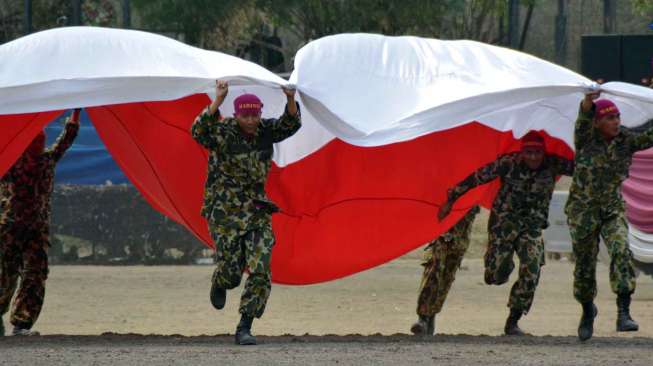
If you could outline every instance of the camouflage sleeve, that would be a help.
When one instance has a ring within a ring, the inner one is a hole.
[[[10,167],[0,178],[0,184],[5,184],[12,183],[14,179],[14,171],[15,171],[14,167]]]
[[[191,127],[191,134],[194,140],[207,149],[217,149],[221,142],[221,124],[218,122],[220,118],[220,111],[218,110],[215,115],[211,115],[209,111],[208,105],[196,118]]]
[[[46,152],[56,163],[62,158],[65,153],[72,145],[78,133],[79,129],[79,123],[73,123],[69,117],[66,121],[64,129],[55,142]]]
[[[482,167],[471,174],[451,189],[449,190],[448,201],[452,203],[462,196],[470,190],[480,185],[488,183],[504,174],[511,163],[512,160],[505,157],[500,157],[500,158]]]
[[[641,126],[627,130],[631,132],[629,138],[629,144],[633,153],[638,151],[647,149],[653,147],[653,120],[648,121],[648,122]]]
[[[272,138],[274,143],[280,142],[295,134],[301,126],[301,114],[298,103],[297,106],[297,114],[293,116],[288,113],[288,107],[286,106],[284,113],[279,119],[270,125],[272,130]]]
[[[592,122],[594,115],[594,104],[591,111],[586,113],[582,111],[582,107],[579,107],[578,117],[575,123],[574,139],[574,143],[577,150],[586,144],[591,141],[592,133],[593,129]]]
[[[560,175],[573,176],[575,165],[574,161],[562,157],[556,156],[549,157],[552,161],[552,165],[554,168],[554,173],[556,176]]]

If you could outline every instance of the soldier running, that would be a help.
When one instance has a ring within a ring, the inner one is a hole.
[[[449,291],[455,279],[455,275],[469,246],[472,223],[480,210],[478,206],[475,206],[447,232],[437,238],[427,245],[425,249],[423,265],[424,269],[419,291],[417,309],[418,321],[412,325],[411,332],[417,335],[433,335],[435,331],[435,316],[440,313]]]
[[[447,202],[442,206],[438,215],[440,220],[447,216],[456,200],[471,189],[499,178],[501,182],[500,190],[494,200],[488,225],[489,242],[485,255],[485,283],[492,285],[500,285],[506,283],[514,267],[513,252],[519,257],[519,278],[512,288],[508,304],[510,311],[504,329],[506,335],[524,335],[517,322],[531,307],[540,275],[541,268],[544,264],[544,244],[542,238],[542,230],[548,226],[548,211],[557,176],[562,175],[571,175],[573,171],[573,161],[545,153],[545,140],[538,132],[532,131],[522,138],[522,147],[520,152],[504,155],[474,172],[450,190]]]
[[[251,333],[252,319],[262,317],[271,289],[270,259],[274,238],[271,227],[271,215],[277,208],[267,199],[264,188],[271,162],[274,144],[292,136],[301,126],[299,110],[294,98],[296,90],[282,89],[287,98],[286,110],[279,119],[260,119],[263,105],[258,97],[252,94],[243,94],[234,100],[234,118],[223,119],[218,109],[228,93],[227,82],[216,81],[216,98],[196,119],[192,126],[192,136],[200,144],[209,150],[208,170],[202,214],[208,221],[212,238],[216,246],[216,267],[213,275],[210,299],[215,309],[223,309],[226,299],[226,291],[239,285],[245,268],[250,271],[240,302],[241,319],[236,329],[235,342],[241,345],[256,345],[256,339]]]
[[[599,94],[591,93],[582,100],[576,124],[574,136],[576,152],[575,160],[576,168],[565,209],[568,219],[574,254],[576,258],[574,274],[574,297],[582,306],[583,312],[578,329],[579,339],[583,341],[592,337],[594,319],[598,312],[593,302],[597,294],[596,277],[596,270],[599,236],[603,238],[611,257],[610,270],[610,282],[612,291],[617,295],[617,303],[618,313],[616,327],[617,331],[638,331],[638,325],[630,316],[631,295],[635,290],[635,276],[632,260],[632,253],[628,245],[628,228],[625,218],[625,207],[621,192],[621,184],[627,178],[634,152],[653,147],[653,127],[644,125],[640,133],[620,126],[620,111],[614,103],[606,99],[593,101]]]
[[[49,232],[49,225],[51,210],[50,200],[54,182],[55,166],[73,142],[79,130],[79,108],[66,122],[64,130],[55,143],[49,149],[45,149],[46,136],[44,132],[39,133],[19,159],[0,180],[0,335],[4,335],[4,326],[1,318],[8,310],[14,293],[18,290],[14,303],[10,321],[13,326],[13,335],[39,335],[31,329],[39,316],[44,302],[45,284],[48,274],[48,263],[47,250],[50,245]],[[19,287],[17,281],[21,279]]]

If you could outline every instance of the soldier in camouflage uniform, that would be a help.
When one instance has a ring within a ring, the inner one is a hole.
[[[251,326],[254,318],[260,318],[263,314],[271,288],[270,258],[274,239],[271,227],[271,215],[277,208],[267,199],[264,188],[271,162],[274,144],[292,136],[301,126],[298,106],[294,99],[295,90],[283,89],[288,103],[284,114],[278,119],[261,119],[262,102],[253,94],[244,94],[234,100],[235,117],[222,119],[218,109],[227,95],[228,87],[226,83],[219,81],[216,88],[216,100],[196,118],[192,128],[192,136],[200,144],[209,150],[208,172],[202,214],[208,221],[210,231],[216,247],[216,267],[213,275],[210,299],[215,309],[223,309],[226,298],[226,290],[236,288],[240,283],[244,269],[249,269],[249,274],[241,299],[239,311],[242,317],[235,334],[236,344],[256,344],[256,339],[251,334]]]
[[[449,212],[454,202],[471,189],[499,178],[502,184],[492,206],[488,227],[489,241],[485,256],[485,283],[499,285],[506,283],[514,267],[513,253],[517,254],[520,262],[519,269],[519,278],[512,288],[508,304],[510,311],[504,330],[506,335],[524,335],[517,323],[523,314],[529,313],[544,261],[544,246],[542,238],[542,230],[548,226],[548,211],[557,176],[562,175],[572,175],[574,166],[573,161],[545,153],[544,138],[538,133],[532,130],[522,140],[522,148],[521,152],[504,155],[473,173],[462,181],[451,190],[447,201],[440,210],[439,218],[443,219]]]
[[[583,312],[578,330],[578,336],[582,341],[591,338],[593,331],[593,322],[598,312],[593,302],[597,293],[596,282],[596,270],[599,236],[603,238],[611,257],[610,270],[610,281],[612,290],[617,296],[618,315],[616,331],[638,331],[638,324],[632,320],[629,310],[631,296],[635,289],[635,277],[631,252],[627,242],[628,229],[624,214],[625,208],[621,192],[621,184],[627,178],[634,152],[653,147],[653,128],[645,125],[643,132],[636,132],[620,126],[620,115],[617,106],[609,100],[592,101],[596,94],[588,94],[581,104],[575,127],[576,168],[565,210],[568,218],[574,253],[576,258],[574,274],[574,297],[582,304]]]
[[[435,315],[439,313],[442,308],[464,255],[469,245],[472,224],[479,211],[479,206],[475,206],[447,232],[443,234],[426,246],[423,261],[424,270],[419,291],[417,310],[418,320],[410,329],[416,335],[433,335],[435,330]]]
[[[22,155],[0,180],[0,333],[4,334],[1,318],[8,310],[14,293],[18,290],[13,306],[11,321],[14,335],[39,335],[31,329],[39,315],[43,305],[48,268],[47,249],[50,245],[49,236],[49,224],[51,209],[50,199],[52,191],[56,164],[72,144],[77,134],[79,126],[79,110],[75,110],[72,117],[66,121],[65,129],[51,148],[45,149],[45,134],[41,132]],[[21,279],[19,287],[17,281]]]

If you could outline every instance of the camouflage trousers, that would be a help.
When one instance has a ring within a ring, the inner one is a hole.
[[[508,304],[510,309],[521,310],[525,315],[530,310],[539,280],[541,268],[544,264],[544,245],[541,235],[541,231],[525,231],[517,233],[512,233],[507,237],[491,235],[484,259],[485,263],[485,283],[492,285],[501,285],[507,282],[514,268],[513,254],[516,253],[519,259],[519,270],[518,279],[512,287]]]
[[[455,275],[461,263],[465,253],[469,245],[468,235],[467,238],[457,238],[453,240],[446,240],[442,236],[430,243],[425,249],[423,265],[424,269],[419,291],[417,309],[418,316],[425,316],[429,317],[433,316],[441,311],[449,291],[455,279]]]
[[[569,218],[570,233],[572,238],[573,251],[576,258],[574,273],[574,298],[581,303],[592,301],[597,295],[596,273],[597,259],[599,248],[599,236],[602,237],[610,255],[610,282],[612,291],[617,294],[632,294],[635,290],[636,285],[634,268],[632,262],[632,253],[628,245],[628,227],[623,213],[611,215],[607,215],[604,219],[581,214]]]
[[[239,312],[247,316],[260,318],[263,314],[271,291],[271,276],[270,267],[271,253],[274,241],[269,214],[266,219],[257,220],[255,225],[248,225],[246,230],[241,230],[211,225],[211,234],[216,246],[216,267],[213,274],[212,281],[218,286],[225,289],[232,289],[240,285],[244,270],[248,269],[249,273],[241,298]]]
[[[9,309],[13,295],[17,292],[11,316],[11,323],[15,326],[29,329],[37,321],[43,305],[45,292],[45,284],[48,274],[48,263],[47,250],[49,243],[47,230],[41,230],[32,228],[10,227],[0,227],[0,315],[4,315]]]

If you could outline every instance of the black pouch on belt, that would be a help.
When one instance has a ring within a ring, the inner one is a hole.
[[[261,210],[269,214],[273,214],[274,213],[279,212],[279,208],[273,203],[269,201],[264,200],[254,199],[253,202],[254,206],[257,210]]]

